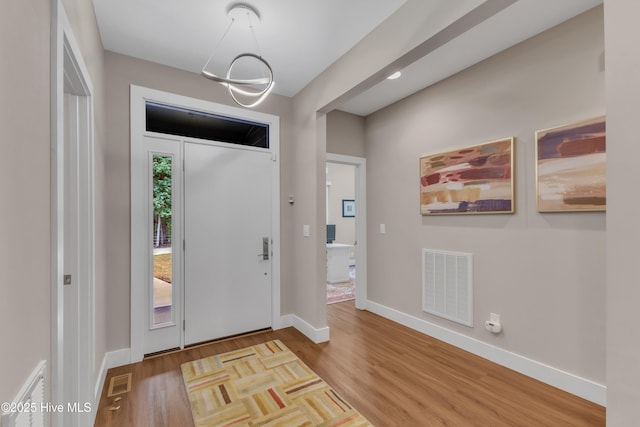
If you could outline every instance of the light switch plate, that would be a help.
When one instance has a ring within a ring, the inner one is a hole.
[[[303,237],[310,237],[310,226],[308,225],[303,225]]]

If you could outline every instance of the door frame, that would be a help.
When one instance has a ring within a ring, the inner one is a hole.
[[[367,227],[366,218],[367,220],[366,208],[366,158],[360,157],[336,154],[330,153],[326,153],[326,163],[350,165],[355,167],[355,197],[357,205],[357,212],[355,220],[356,224],[356,240],[357,244],[355,249],[356,265],[356,286],[355,290],[356,296],[355,305],[357,309],[363,310],[367,308]]]
[[[49,401],[62,403],[71,402],[90,402],[92,408],[97,408],[98,391],[95,386],[99,383],[95,369],[95,238],[94,165],[94,108],[93,87],[89,73],[60,0],[52,0],[51,27],[51,150],[51,317],[51,384]],[[77,307],[73,307],[74,319],[65,318],[64,293],[64,281],[65,237],[65,216],[72,214],[65,209],[65,171],[74,173],[77,205],[76,214],[77,251],[73,256],[76,267],[72,279]],[[51,413],[51,425],[55,427],[72,422],[75,426],[92,424],[96,414],[94,410],[90,412],[79,413],[66,420],[61,413]],[[65,160],[65,121],[75,128],[72,142],[77,148],[77,162],[70,166]],[[64,364],[65,350],[72,350],[77,357],[77,367],[71,372],[66,372]],[[73,114],[65,114],[65,91],[72,95]],[[75,396],[65,396],[64,381],[72,381]],[[64,330],[75,322],[75,337],[65,337]]]
[[[131,143],[131,300],[130,359],[131,363],[140,362],[144,356],[144,333],[148,323],[148,313],[137,308],[146,306],[146,294],[145,284],[148,279],[149,268],[147,231],[148,211],[144,190],[147,157],[144,146],[144,135],[162,137],[167,135],[145,131],[145,102],[150,101],[214,114],[232,118],[267,124],[269,125],[270,147],[275,164],[272,175],[272,231],[273,239],[271,317],[272,329],[280,329],[285,323],[280,314],[281,261],[280,252],[280,163],[279,149],[280,133],[278,116],[254,111],[175,94],[139,86],[130,85]],[[183,140],[201,141],[190,138],[172,135],[171,137]],[[181,330],[180,346],[184,347],[184,334]],[[184,293],[184,288],[179,291]]]
[[[154,352],[183,346],[182,326],[183,294],[182,290],[184,281],[182,244],[183,240],[183,163],[183,141],[177,137],[144,135],[143,139],[147,161],[145,174],[144,201],[149,202],[153,196],[152,163],[154,155],[172,155],[172,289],[172,321],[167,323],[155,326],[145,332],[145,340],[148,336],[151,342],[145,342],[145,352]],[[146,307],[149,323],[154,317],[153,306],[154,292],[150,286],[147,290],[147,297],[143,305]],[[152,241],[153,232],[153,213],[148,209],[147,230],[145,239],[147,243]],[[147,252],[147,270],[146,277],[149,278],[153,271],[153,250]],[[158,347],[153,349],[148,347]]]

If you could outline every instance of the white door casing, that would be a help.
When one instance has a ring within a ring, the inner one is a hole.
[[[79,144],[77,132],[76,97],[66,91],[71,89],[65,86],[64,107],[64,170],[62,171],[64,184],[64,192],[63,261],[65,278],[70,278],[71,282],[63,286],[64,297],[63,308],[64,330],[64,367],[65,377],[63,383],[64,400],[77,401],[78,397],[78,378],[79,374],[77,370],[78,363],[79,339],[78,329],[79,325],[79,303],[78,262],[79,240],[78,219],[79,214],[78,173],[78,152]],[[74,418],[74,414],[63,411],[64,425],[72,427],[79,425]]]
[[[269,136],[270,146],[268,150],[272,160],[269,181],[271,196],[271,229],[272,243],[270,250],[273,255],[270,260],[271,268],[271,292],[267,297],[270,301],[270,325],[275,329],[282,327],[286,322],[280,315],[280,185],[279,162],[279,118],[271,115],[205,101],[132,85],[130,97],[131,107],[131,343],[130,354],[132,363],[141,361],[145,353],[145,337],[149,324],[148,303],[149,294],[147,285],[151,269],[148,243],[149,223],[148,207],[145,206],[149,189],[145,187],[148,177],[147,163],[149,158],[149,153],[145,146],[145,137],[150,137],[180,140],[182,145],[189,143],[212,145],[212,141],[204,141],[192,138],[171,136],[146,131],[145,105],[147,101],[214,114],[231,118],[266,124],[269,126]],[[185,336],[181,330],[180,348],[185,346]]]
[[[51,309],[52,321],[51,395],[46,397],[47,401],[67,404],[89,403],[94,410],[97,406],[96,386],[99,382],[95,370],[95,257],[94,192],[94,130],[93,88],[89,74],[61,3],[52,1],[51,128],[51,201],[52,305]],[[92,425],[95,418],[95,410],[90,412],[67,411],[50,414],[51,426]],[[71,285],[63,285],[65,275],[70,275]]]

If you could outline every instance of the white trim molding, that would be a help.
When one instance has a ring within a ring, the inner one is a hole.
[[[51,0],[51,218],[51,360],[50,367],[51,387],[47,400],[54,402],[75,401],[84,401],[92,398],[95,386],[92,380],[95,369],[95,217],[94,164],[94,92],[91,77],[61,1]],[[77,306],[65,307],[63,274],[73,274],[74,289]],[[74,218],[73,222],[77,236],[73,253],[65,253],[65,218]],[[65,204],[65,190],[65,171],[74,175],[72,182],[76,206],[70,209]],[[51,413],[51,426],[60,426],[66,422],[62,413]],[[72,369],[65,367],[66,352],[73,353],[77,362]],[[89,414],[81,413],[70,421],[75,425],[86,424]],[[65,272],[65,257],[72,259],[77,265]],[[65,325],[70,325],[76,330],[71,336],[65,336]],[[64,158],[66,149],[77,157],[73,160]],[[73,385],[69,389],[63,386],[66,381]],[[65,112],[65,95],[69,101]]]
[[[316,328],[298,316],[293,314],[289,314],[281,317],[280,322],[280,328],[293,327],[303,334],[313,342],[317,344],[329,341],[330,335],[328,326],[320,328]]]
[[[509,351],[475,339],[394,309],[371,301],[367,301],[367,310],[371,312],[442,341],[535,379],[600,405],[606,406],[606,386],[550,366]]]

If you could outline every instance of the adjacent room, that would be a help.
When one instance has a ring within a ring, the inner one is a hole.
[[[434,426],[631,426],[640,418],[640,341],[631,333],[640,294],[634,285],[639,229],[633,179],[640,94],[640,54],[635,45],[640,6],[619,0],[282,0],[276,1],[10,0],[0,18],[4,58],[0,120],[6,152],[3,173],[5,282],[0,313],[6,344],[0,351],[0,426],[9,427],[281,425]]]
[[[356,281],[357,269],[355,248],[357,244],[356,233],[355,186],[356,172],[355,165],[327,162],[326,167],[327,175],[326,194],[327,250],[326,254],[327,270],[327,303],[331,304],[346,301],[355,300]]]

